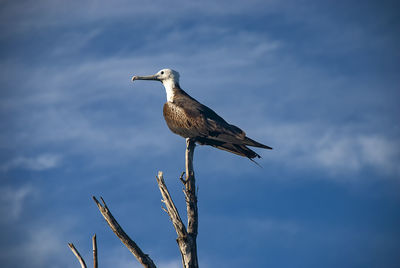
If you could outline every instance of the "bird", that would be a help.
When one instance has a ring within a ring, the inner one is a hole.
[[[254,158],[260,158],[260,155],[253,151],[248,146],[268,149],[272,149],[271,147],[258,142],[246,136],[246,133],[238,127],[229,123],[210,108],[202,104],[188,94],[180,87],[179,80],[180,76],[177,71],[170,69],[162,69],[153,75],[143,76],[134,75],[131,80],[149,80],[160,81],[163,85],[166,91],[167,101],[163,107],[163,115],[168,127],[172,132],[185,138],[193,139],[198,145],[208,145],[241,156],[246,157],[253,161]]]

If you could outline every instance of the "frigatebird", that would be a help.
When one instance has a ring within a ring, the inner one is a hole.
[[[267,149],[272,149],[272,148],[247,137],[245,132],[236,126],[229,124],[221,117],[211,109],[197,101],[180,88],[179,81],[179,72],[169,69],[163,69],[154,75],[144,76],[133,76],[131,81],[138,80],[154,80],[162,82],[165,88],[167,97],[167,101],[164,105],[163,110],[163,114],[166,122],[170,130],[174,133],[186,138],[192,138],[197,144],[204,145],[208,145],[242,156],[249,158],[251,160],[256,157],[261,158],[258,154],[246,146],[257,147]]]

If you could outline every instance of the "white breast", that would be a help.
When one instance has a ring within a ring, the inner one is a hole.
[[[172,79],[168,79],[163,81],[163,84],[165,88],[167,97],[167,101],[172,102],[173,102],[174,96],[174,90],[173,90],[175,85],[174,81]]]

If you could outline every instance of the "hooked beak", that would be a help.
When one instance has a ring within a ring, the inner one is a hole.
[[[132,82],[136,80],[153,80],[160,81],[160,80],[157,75],[151,75],[147,76],[133,76],[131,80],[132,80]]]

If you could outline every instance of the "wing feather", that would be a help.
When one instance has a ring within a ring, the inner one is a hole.
[[[257,142],[247,137],[245,132],[238,127],[228,123],[211,109],[191,97],[182,90],[178,89],[180,94],[176,94],[173,102],[168,102],[164,104],[163,114],[167,124],[171,131],[185,138],[195,138],[200,144],[205,144],[243,156],[245,156],[251,159],[260,156],[245,145],[269,149],[273,148]]]
[[[201,137],[196,139],[197,142],[202,145],[209,145],[219,149],[223,150],[242,156],[246,157],[250,159],[257,158],[255,157],[260,158],[260,156],[255,152],[249,148],[244,145],[241,145],[223,142],[216,140]]]

